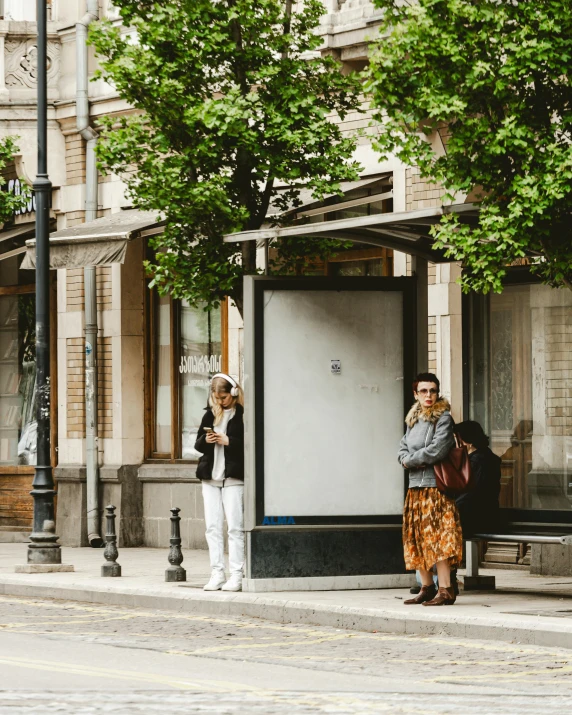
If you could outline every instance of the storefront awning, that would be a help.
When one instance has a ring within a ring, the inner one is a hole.
[[[26,251],[25,241],[34,235],[36,225],[32,222],[28,222],[10,227],[5,230],[0,232],[0,261],[22,254]]]
[[[159,229],[165,222],[158,220],[156,212],[148,212],[131,209],[106,217],[59,231],[50,234],[50,268],[79,268],[87,266],[100,266],[124,262],[128,242],[146,233],[153,233],[153,229]],[[26,269],[35,269],[35,238],[26,242],[26,253],[21,268]]]
[[[224,237],[224,242],[263,241],[272,241],[287,237],[326,238],[378,246],[425,258],[433,262],[447,262],[443,251],[432,248],[434,241],[430,234],[431,227],[440,221],[443,214],[456,213],[462,223],[476,223],[478,219],[478,204],[460,204],[402,212],[368,215],[343,219],[301,224],[280,228],[269,228],[252,231],[246,231],[229,234]]]

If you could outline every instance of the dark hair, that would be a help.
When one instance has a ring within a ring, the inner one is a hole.
[[[482,427],[478,421],[469,420],[456,424],[454,428],[455,433],[465,442],[472,445],[479,450],[489,446],[489,439],[484,432]]]
[[[418,384],[421,382],[428,382],[436,384],[437,390],[440,391],[440,384],[439,380],[435,374],[427,372],[417,374],[412,384],[413,391],[417,393]]]

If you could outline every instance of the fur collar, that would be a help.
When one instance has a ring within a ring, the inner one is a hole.
[[[446,411],[450,411],[451,407],[449,402],[445,397],[440,397],[433,406],[424,410],[417,400],[415,403],[407,414],[405,422],[409,427],[413,427],[419,420],[435,424]]]

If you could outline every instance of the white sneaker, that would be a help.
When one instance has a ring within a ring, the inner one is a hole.
[[[213,571],[210,578],[209,582],[203,587],[203,590],[208,591],[217,591],[221,589],[225,583],[226,579],[224,572]]]
[[[234,592],[242,590],[242,575],[236,574],[232,574],[229,579],[222,587],[221,591],[234,591]]]

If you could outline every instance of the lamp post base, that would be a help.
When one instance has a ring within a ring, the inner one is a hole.
[[[58,538],[55,533],[55,522],[51,519],[47,519],[43,521],[43,528],[41,531],[37,529],[30,534],[30,543],[28,547],[27,562],[30,565],[56,565],[61,564],[62,559],[61,554],[61,546],[57,542]],[[32,494],[37,495],[36,489]]]
[[[59,544],[41,542],[37,544],[33,543],[28,546],[27,563],[31,565],[56,565],[61,564],[61,548]]]
[[[69,572],[74,572],[74,566],[70,564],[50,564],[29,563],[25,564],[20,564],[15,566],[15,573],[25,573],[29,574],[42,573]]]

